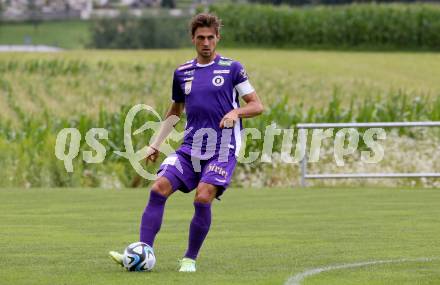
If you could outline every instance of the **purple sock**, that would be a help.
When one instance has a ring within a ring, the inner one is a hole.
[[[195,260],[206,236],[207,236],[211,223],[211,204],[207,204],[196,202],[194,202],[195,212],[192,220],[190,226],[189,232],[189,236],[188,249],[184,257],[190,258]]]
[[[167,197],[161,195],[151,190],[149,201],[146,207],[142,216],[140,228],[140,241],[145,243],[153,247],[154,240],[156,235],[159,231],[161,227],[165,204]]]

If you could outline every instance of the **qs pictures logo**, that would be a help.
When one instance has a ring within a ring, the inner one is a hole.
[[[148,129],[153,130],[154,134],[150,140],[150,144],[157,139],[156,134],[162,124],[165,128],[171,128],[169,139],[178,141],[183,138],[185,133],[179,133],[173,127],[180,119],[176,116],[170,116],[163,122],[158,113],[150,106],[143,104],[139,104],[132,107],[127,114],[124,124],[124,143],[125,151],[114,151],[115,154],[128,159],[132,166],[139,175],[146,179],[152,180],[156,179],[156,174],[148,173],[142,166],[141,162],[153,151],[151,147],[145,146],[136,152],[133,146],[132,136],[141,134]],[[55,154],[57,158],[63,161],[67,172],[73,172],[73,160],[79,155],[81,140],[81,134],[77,128],[65,128],[58,133],[55,148]],[[99,140],[108,140],[108,130],[101,128],[92,128],[85,134],[85,142],[92,150],[82,151],[82,159],[87,163],[100,163],[104,162],[107,152],[105,147]],[[138,129],[132,132],[133,121],[137,114],[142,111],[147,111],[152,113],[158,121],[149,121],[145,123]],[[163,137],[163,142],[158,150],[168,156],[175,151]]]

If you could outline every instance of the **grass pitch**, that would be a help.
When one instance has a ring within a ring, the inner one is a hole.
[[[360,268],[344,269],[325,272],[305,278],[300,284],[409,284],[440,284],[440,249],[439,243],[440,225],[440,193],[438,189],[335,189],[229,189],[221,201],[213,205],[213,224],[198,261],[198,272],[194,274],[178,274],[177,261],[185,251],[189,224],[193,211],[191,194],[176,193],[168,202],[163,226],[155,245],[157,263],[153,273],[129,273],[113,264],[107,256],[108,250],[121,250],[130,243],[137,240],[139,220],[148,197],[145,189],[106,190],[100,189],[0,189],[0,284],[282,284],[291,276],[308,269],[338,264],[368,261],[426,257],[435,259],[429,262],[413,262],[373,265]]]

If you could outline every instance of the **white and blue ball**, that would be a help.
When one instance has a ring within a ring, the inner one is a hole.
[[[131,244],[125,249],[123,257],[123,263],[125,268],[129,271],[148,271],[152,270],[155,264],[156,260],[153,249],[145,243],[140,242],[136,242]]]

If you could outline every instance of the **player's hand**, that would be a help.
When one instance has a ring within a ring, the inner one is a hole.
[[[149,146],[147,150],[146,162],[150,161],[155,162],[157,159],[159,155],[159,150],[153,147]]]
[[[238,120],[238,115],[236,111],[237,110],[232,110],[224,116],[220,122],[220,128],[232,128],[234,125]]]

